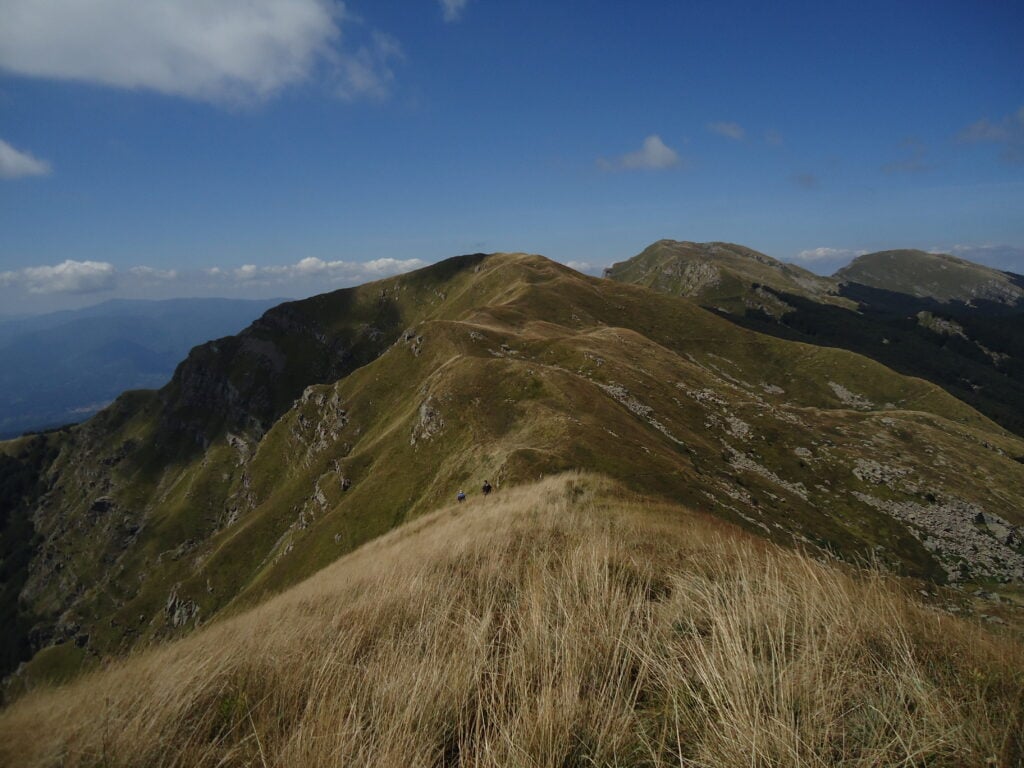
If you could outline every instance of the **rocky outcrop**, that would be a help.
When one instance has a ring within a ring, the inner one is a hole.
[[[444,419],[432,398],[428,398],[421,405],[418,411],[418,418],[412,430],[409,444],[414,446],[421,442],[430,440],[441,432],[445,425]]]

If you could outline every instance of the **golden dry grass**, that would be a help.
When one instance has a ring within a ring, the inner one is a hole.
[[[148,651],[59,689],[32,692],[0,714],[0,763],[7,766],[765,766],[1020,765],[1024,701],[1024,653],[1018,644],[913,605],[877,575],[850,576],[800,555],[776,549],[703,517],[626,497],[598,478],[566,476],[428,515],[361,549],[253,611],[215,623],[184,640]]]

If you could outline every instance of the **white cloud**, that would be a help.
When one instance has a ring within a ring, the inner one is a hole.
[[[47,175],[51,172],[50,165],[46,162],[38,159],[29,153],[17,150],[5,141],[0,138],[0,178],[15,178],[29,176]]]
[[[819,247],[801,251],[794,256],[794,260],[806,262],[831,261],[848,260],[867,253],[867,251],[850,249],[823,247]]]
[[[634,170],[638,169],[657,170],[669,168],[679,164],[680,160],[678,153],[666,145],[658,135],[651,135],[645,139],[641,148],[634,152],[628,153],[612,161],[601,158],[597,163],[606,170]]]
[[[374,34],[370,42],[351,51],[342,48],[342,22],[348,20],[343,3],[332,0],[199,0],[88,0],[0,0],[0,69],[22,75],[82,81],[117,87],[149,89],[168,94],[211,101],[234,101],[261,98],[309,78],[318,68],[338,74],[345,97],[361,95],[379,96],[391,76],[386,66],[391,56]]]
[[[109,263],[69,260],[54,266],[28,267],[0,273],[0,306],[7,312],[35,312],[84,306],[96,301],[93,295],[105,293],[105,297],[159,299],[202,296],[238,298],[301,298],[348,286],[357,285],[426,266],[426,262],[419,259],[382,258],[364,261],[331,261],[308,256],[293,264],[249,265],[229,269],[218,267],[183,269],[165,269],[142,265],[119,270]]]
[[[739,124],[732,122],[716,122],[708,124],[707,128],[711,132],[730,139],[738,141],[742,141],[745,137],[745,131]]]
[[[29,267],[19,270],[0,273],[0,285],[22,287],[32,294],[47,294],[62,293],[81,294],[102,292],[113,289],[116,283],[116,271],[112,264],[104,262],[66,260],[62,263],[54,266]]]
[[[179,273],[175,270],[162,270],[146,266],[137,266],[129,269],[128,273],[142,281],[149,283],[158,283],[176,280]]]
[[[261,266],[249,264],[230,271],[213,268],[205,272],[212,277],[229,278],[243,283],[278,284],[285,284],[293,281],[313,278],[335,282],[345,281],[351,284],[368,281],[404,272],[425,266],[425,262],[419,259],[402,260],[390,258],[384,258],[362,262],[328,261],[314,257],[307,257],[294,264]]]
[[[461,16],[464,9],[467,4],[468,0],[439,0],[443,13],[445,22],[453,22],[458,20]]]

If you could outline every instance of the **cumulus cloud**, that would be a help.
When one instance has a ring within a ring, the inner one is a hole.
[[[800,251],[793,257],[797,261],[808,262],[841,261],[849,260],[858,256],[863,255],[868,251],[851,249],[824,247],[819,247]]]
[[[1002,146],[1001,158],[1009,163],[1024,163],[1024,106],[1020,106],[1014,113],[996,121],[991,121],[987,118],[983,118],[967,127],[957,136],[958,140],[962,143],[992,143]]]
[[[445,22],[453,22],[459,20],[467,4],[468,0],[439,0],[442,10]]]
[[[635,170],[639,169],[652,170],[666,169],[677,165],[681,162],[678,153],[666,145],[658,135],[651,135],[645,139],[640,149],[610,161],[602,158],[598,161],[599,166],[607,170]]]
[[[745,137],[745,131],[740,125],[734,122],[714,122],[707,125],[708,130],[718,135],[737,141],[742,141]]]
[[[362,262],[328,261],[315,257],[308,257],[290,265],[273,265],[261,266],[249,264],[230,271],[214,268],[207,270],[207,274],[214,277],[231,279],[245,283],[282,284],[297,280],[315,278],[335,282],[357,283],[373,280],[426,266],[421,259],[403,259],[384,258]]]
[[[0,0],[0,69],[21,75],[82,81],[117,87],[147,89],[174,95],[211,101],[231,101],[261,98],[309,78],[317,68],[341,74],[344,94],[377,96],[388,77],[379,69],[390,57],[376,39],[352,52],[342,47],[342,22],[347,20],[343,3],[326,0],[163,0],[154,3],[134,0]]]
[[[66,260],[62,263],[54,266],[29,267],[19,270],[0,273],[0,285],[7,286],[21,287],[33,294],[54,294],[58,293],[79,294],[97,293],[114,289],[116,282],[116,271],[112,264],[104,262]]]
[[[28,152],[19,151],[5,141],[0,138],[0,178],[13,178],[48,175],[51,170],[50,165],[46,162],[38,159]]]
[[[382,258],[364,261],[327,260],[308,256],[292,264],[246,265],[237,268],[167,269],[142,265],[119,269],[106,262],[80,261],[69,260],[54,266],[34,266],[0,273],[0,305],[8,312],[34,312],[83,306],[96,301],[92,294],[105,294],[104,297],[161,299],[183,297],[279,298],[286,296],[300,298],[347,286],[357,285],[425,266],[425,262],[419,259]]]

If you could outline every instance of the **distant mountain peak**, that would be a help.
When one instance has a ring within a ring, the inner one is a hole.
[[[844,305],[848,303],[838,297],[838,281],[820,276],[800,267],[785,263],[765,254],[741,245],[722,241],[705,242],[679,241],[664,239],[656,242],[631,259],[615,264],[604,273],[606,277],[622,282],[631,282],[665,293],[698,299],[702,304],[731,312],[742,313],[748,309],[759,309],[775,317],[788,311],[788,306],[774,294],[789,293],[822,302]]]
[[[956,301],[966,303],[982,301],[1013,306],[1024,305],[1024,278],[947,254],[933,253],[912,249],[902,249],[877,252],[863,255],[835,273],[834,277],[839,281],[944,302]]]

